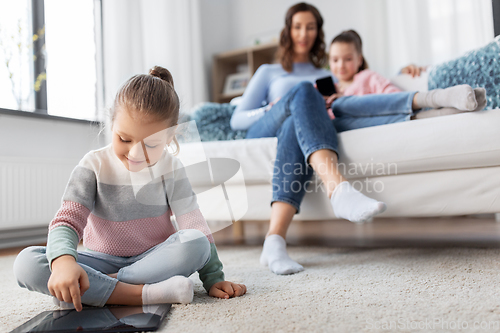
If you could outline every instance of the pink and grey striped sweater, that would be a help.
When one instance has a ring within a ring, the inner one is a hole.
[[[178,229],[198,229],[205,234],[211,245],[211,259],[199,273],[207,292],[213,284],[224,280],[221,263],[218,257],[213,238],[207,224],[198,207],[196,196],[193,192],[182,163],[175,156],[165,153],[155,165],[137,172],[130,172],[113,152],[112,144],[103,148],[87,153],[72,172],[62,199],[62,205],[49,226],[49,234],[47,246],[47,257],[50,263],[59,256],[67,254],[77,257],[76,249],[79,241],[83,238],[83,244],[88,249],[116,256],[128,257],[137,255],[163,242],[176,231],[170,216],[175,213]]]

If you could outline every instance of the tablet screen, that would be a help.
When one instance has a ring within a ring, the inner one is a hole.
[[[13,333],[23,333],[28,332],[51,333],[80,332],[91,332],[95,333],[104,332],[121,332],[152,331],[157,330],[170,309],[171,304],[163,304],[159,305],[149,305],[144,308],[141,306],[112,306],[99,308],[95,307],[86,307],[80,312],[73,310],[59,310],[42,312],[38,315],[24,324],[10,332]]]

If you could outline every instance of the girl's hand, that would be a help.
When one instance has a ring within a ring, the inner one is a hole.
[[[325,100],[326,108],[326,109],[330,109],[331,108],[331,104],[338,98],[342,96],[340,93],[336,93],[330,96],[323,96]]]
[[[417,66],[413,64],[410,64],[402,69],[401,72],[403,74],[408,74],[412,76],[412,77],[419,76],[420,76],[421,72],[427,71],[426,70],[427,66]]]
[[[343,95],[343,94],[339,92],[329,96],[323,96],[325,100],[325,104],[328,115],[331,120],[335,119],[335,116],[331,107],[332,104],[335,100]]]
[[[210,288],[209,292],[209,296],[227,299],[231,297],[236,297],[244,295],[246,292],[246,286],[242,284],[238,284],[227,281],[222,281],[217,283],[216,283]]]
[[[48,286],[49,292],[59,300],[69,303],[73,303],[77,311],[82,311],[81,297],[89,287],[89,280],[85,271],[81,266],[77,264],[73,256],[68,255],[64,255],[57,258],[52,262],[52,273],[48,282]]]

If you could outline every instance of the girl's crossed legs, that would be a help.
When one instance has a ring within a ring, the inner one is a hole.
[[[204,267],[210,258],[210,243],[203,233],[197,230],[188,229],[180,231],[172,235],[165,241],[139,255],[131,257],[120,257],[92,251],[79,251],[77,261],[88,275],[90,286],[81,299],[84,304],[96,306],[103,306],[107,304],[135,305],[148,304],[153,304],[147,301],[148,289],[154,293],[154,303],[189,303],[193,296],[193,287],[191,281],[180,276],[187,277]],[[31,246],[20,252],[14,263],[14,273],[20,286],[32,291],[37,291],[50,296],[47,284],[51,273],[46,256],[46,247],[40,246]],[[180,234],[191,240],[183,243]]]

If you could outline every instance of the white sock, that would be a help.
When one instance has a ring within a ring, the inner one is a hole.
[[[465,84],[450,87],[445,89],[436,89],[425,92],[418,92],[416,96],[416,103],[420,108],[429,107],[431,108],[450,107],[465,111],[474,111],[478,106],[478,102],[476,99],[476,91],[470,86]],[[478,91],[479,96],[482,93]]]
[[[144,313],[148,313],[160,315],[163,311],[168,305],[164,304],[143,304],[142,308],[143,312]]]
[[[281,275],[293,274],[304,270],[303,266],[299,264],[290,258],[287,253],[286,248],[286,242],[284,238],[276,234],[274,234],[267,237],[264,243],[262,253],[260,259],[261,264],[269,267],[269,268],[273,273]]]
[[[420,111],[414,115],[413,119],[421,119],[440,116],[456,114],[465,112],[466,111],[448,107],[442,107],[444,108],[433,109]],[[477,103],[477,107],[473,111],[479,111],[483,110],[486,106],[487,102],[486,94],[486,90],[483,88],[473,88],[474,93]]]
[[[182,276],[174,276],[169,279],[152,284],[145,284],[142,291],[142,300],[143,304],[179,303],[186,304],[191,302],[193,298],[193,283],[189,278]]]
[[[474,88],[474,92],[477,103],[477,107],[473,110],[475,111],[479,111],[483,110],[486,106],[487,102],[486,92],[485,88]]]
[[[385,203],[377,201],[366,196],[354,188],[346,181],[344,181],[335,188],[331,197],[331,203],[336,217],[346,219],[352,222],[361,223],[366,222],[374,216],[385,211],[387,207]]]

